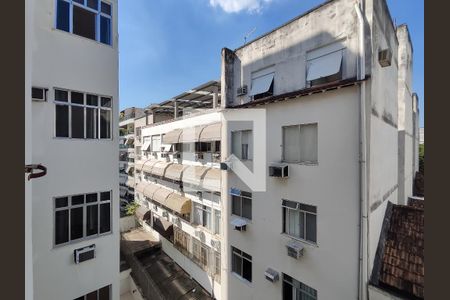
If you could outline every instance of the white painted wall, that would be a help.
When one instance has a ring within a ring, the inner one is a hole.
[[[50,300],[73,299],[112,283],[112,300],[119,299],[119,207],[117,166],[118,150],[118,70],[117,1],[113,0],[113,47],[61,31],[54,28],[55,10],[55,0],[39,0],[33,9],[32,58],[32,85],[49,88],[47,102],[32,102],[33,125],[32,136],[33,150],[32,161],[44,164],[48,169],[47,175],[33,183],[33,261],[34,283],[34,299]],[[60,247],[53,247],[53,197],[107,190],[112,190],[112,234]],[[53,102],[55,87],[112,96],[113,100],[113,138],[109,140],[74,140],[54,138],[55,106]],[[77,265],[73,261],[73,250],[93,243],[96,243],[96,258]]]

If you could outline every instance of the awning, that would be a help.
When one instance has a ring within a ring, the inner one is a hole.
[[[151,141],[146,141],[143,145],[141,149],[143,151],[149,151],[150,145],[151,145]]]
[[[136,191],[140,193],[144,193],[144,191],[146,187],[148,184],[149,183],[141,182],[139,183],[138,183],[135,189]]]
[[[159,176],[163,177],[168,166],[172,164],[171,162],[166,162],[160,161],[153,165],[153,166],[150,172],[152,175]]]
[[[269,90],[272,83],[274,79],[274,73],[270,73],[270,74],[265,75],[252,79],[252,85],[250,95],[251,96],[260,94],[265,93]]]
[[[170,144],[179,143],[180,141],[180,137],[183,131],[182,129],[175,129],[163,135],[162,143],[166,144]]]
[[[341,50],[334,52],[317,58],[309,61],[308,64],[307,77],[307,81],[311,81],[336,74],[340,71],[341,67],[342,58],[343,52]]]
[[[140,220],[145,221],[145,220],[149,220],[151,216],[151,211],[147,208],[143,206],[140,206],[135,212],[136,217]]]
[[[202,131],[200,135],[200,141],[203,142],[220,141],[221,139],[221,123],[215,123],[213,124],[207,125]]]
[[[152,200],[157,202],[161,204],[162,205],[166,206],[166,200],[169,195],[173,193],[173,192],[167,189],[163,188],[158,188],[153,195]]]
[[[134,189],[135,182],[134,178],[128,178],[128,179],[125,184],[130,187],[133,187]]]
[[[154,193],[161,188],[157,185],[152,183],[147,183],[144,190],[143,191],[144,196],[148,198],[153,199],[154,195]]]
[[[203,188],[208,190],[220,192],[221,184],[221,170],[217,168],[212,168],[208,170],[207,170],[206,174],[205,174],[202,182],[202,186]]]
[[[171,193],[167,198],[165,204],[165,206],[175,212],[176,212],[180,214],[190,214],[191,212],[191,200],[178,194],[174,193]]]
[[[130,137],[126,140],[125,145],[130,145],[134,144],[134,137]]]
[[[200,125],[202,126],[197,126],[183,129],[182,133],[180,137],[180,143],[187,143],[194,142],[198,142],[200,138],[200,135],[202,131],[206,126],[204,125]]]
[[[182,181],[191,184],[200,186],[202,178],[205,173],[208,169],[208,167],[200,166],[189,166],[183,171],[182,176]]]
[[[167,239],[171,241],[173,240],[173,224],[162,218],[154,216],[153,219],[153,229],[154,229],[162,236]]]
[[[143,164],[142,171],[143,171],[147,173],[151,173],[152,169],[155,164],[159,162],[158,160],[148,160]]]
[[[128,165],[125,170],[126,173],[129,173],[130,171],[133,167],[134,166],[130,166]]]
[[[169,179],[177,181],[181,181],[182,172],[186,167],[181,164],[177,164],[173,163],[174,164],[169,165],[166,170],[164,176]]]
[[[145,162],[137,161],[139,162],[135,162],[134,167],[135,165],[135,170],[138,171],[142,171],[143,163]]]

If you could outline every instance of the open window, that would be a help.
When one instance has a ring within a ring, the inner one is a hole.
[[[264,98],[273,95],[274,87],[274,67],[271,67],[252,73],[252,78],[250,96],[253,96],[253,100]]]
[[[306,79],[307,83],[307,86],[314,86],[331,82],[337,81],[342,79],[342,64],[344,51],[345,49],[341,43],[335,43],[330,45],[311,51],[307,53],[307,61],[306,65],[307,71]]]

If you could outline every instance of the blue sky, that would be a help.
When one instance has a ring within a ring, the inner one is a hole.
[[[212,79],[220,79],[220,52],[223,47],[233,49],[243,44],[245,35],[256,27],[250,39],[258,36],[323,2],[318,0],[143,0],[119,1],[120,109],[132,106],[142,107],[168,99]],[[388,0],[389,7],[396,24],[408,23],[414,48],[413,89],[420,96],[420,126],[423,126],[424,108],[424,0]]]

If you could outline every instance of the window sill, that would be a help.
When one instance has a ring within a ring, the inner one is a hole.
[[[282,232],[281,235],[291,239],[293,239],[302,243],[308,246],[316,248],[319,248],[318,244],[313,242],[308,241],[294,236],[292,236],[286,233]]]
[[[82,238],[65,243],[56,245],[54,243],[52,250],[54,250],[65,247],[65,246],[69,246],[78,244],[82,242],[88,241],[101,238],[103,237],[112,235],[114,233],[111,231],[109,232],[103,233],[98,235],[94,235]]]
[[[293,165],[310,166],[317,166],[320,164],[316,163],[300,162],[291,162],[283,161],[282,159],[281,163]]]
[[[116,50],[113,46],[113,42],[111,45],[103,43],[99,41],[85,37],[60,29],[59,29],[55,27],[51,28],[56,32],[59,32],[63,34],[67,34],[74,37],[79,38],[79,39],[93,42],[102,46],[104,46],[116,51]]]
[[[113,141],[113,138],[103,138],[99,139],[98,137],[97,139],[91,138],[93,139],[87,138],[80,138],[62,137],[58,137],[54,136],[53,139],[55,140],[59,140],[66,141],[64,140],[79,141],[96,142],[109,142]]]
[[[232,271],[231,270],[231,274],[239,280],[250,287],[252,287],[252,283],[238,274]]]

